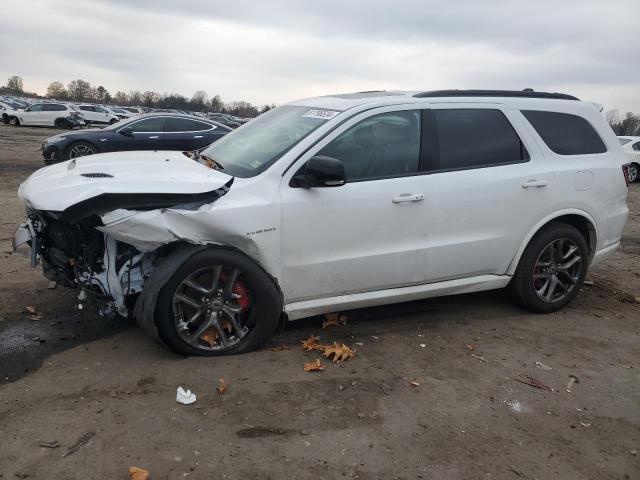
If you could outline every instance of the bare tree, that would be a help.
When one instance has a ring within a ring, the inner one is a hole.
[[[221,95],[216,95],[210,100],[209,105],[209,107],[211,111],[216,112],[221,112],[224,108],[224,104],[220,96]]]
[[[23,88],[23,81],[22,77],[15,75],[8,77],[6,88],[10,92],[15,93],[20,94],[18,93],[23,93],[24,89]]]
[[[118,105],[123,105],[127,103],[127,96],[125,92],[119,91],[117,91],[113,98],[114,102]]]
[[[53,81],[48,85],[46,96],[50,98],[61,100],[66,100],[68,97],[68,93],[62,82],[58,81]]]
[[[84,101],[90,98],[91,92],[91,87],[90,83],[81,79],[71,81],[68,85],[68,94],[70,99],[76,101]]]
[[[142,95],[142,102],[143,106],[151,108],[160,100],[161,96],[159,93],[151,91],[145,91]]]

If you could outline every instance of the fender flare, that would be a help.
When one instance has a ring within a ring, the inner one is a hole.
[[[592,243],[594,247],[590,257],[595,253],[595,245],[597,245],[597,239],[599,236],[596,221],[589,213],[583,210],[574,208],[569,208],[556,211],[539,220],[529,232],[525,238],[511,261],[507,270],[507,275],[513,276],[521,258],[526,248],[535,234],[545,225],[557,218],[568,215],[574,215],[581,216],[590,223],[594,231],[596,240]]]

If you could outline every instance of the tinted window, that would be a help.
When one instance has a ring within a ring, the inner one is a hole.
[[[510,123],[501,111],[493,109],[448,109],[444,110],[433,110],[434,120],[434,137],[433,145],[429,146],[433,153],[433,162],[435,170],[450,170],[482,167],[515,163],[529,160],[528,152]]]
[[[94,108],[90,106],[79,106],[78,108],[83,111],[94,111]]]
[[[539,111],[521,111],[549,148],[554,152],[561,155],[595,154],[606,152],[606,147],[597,133],[588,121],[579,116],[563,113]]]
[[[100,107],[94,107],[94,111],[101,113],[106,113],[108,112],[104,109]]]
[[[636,143],[632,145],[633,150],[638,151],[640,151],[640,142],[636,142]]]
[[[347,130],[316,154],[339,158],[344,164],[348,181],[353,181],[404,175],[417,172],[420,153],[421,116],[419,111],[401,111],[375,115],[360,122]]]
[[[42,110],[45,111],[65,111],[66,109],[67,108],[63,105],[59,104],[44,104]]]
[[[37,104],[30,106],[27,110],[27,111],[32,112],[39,112],[43,110],[43,105],[41,104]]]
[[[183,132],[200,131],[209,130],[215,127],[206,123],[190,119],[185,118],[169,117],[166,121],[164,129],[165,132]]]
[[[162,132],[164,125],[165,121],[165,117],[152,117],[145,119],[141,120],[128,125],[132,128],[134,132]]]

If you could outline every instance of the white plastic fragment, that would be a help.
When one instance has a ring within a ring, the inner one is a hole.
[[[189,390],[184,390],[180,385],[177,390],[176,401],[179,403],[186,405],[193,404],[196,400],[196,395]]]

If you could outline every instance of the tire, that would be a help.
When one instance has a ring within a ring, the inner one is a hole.
[[[119,121],[115,119],[111,119],[109,123],[111,125],[112,125],[118,122]]]
[[[92,144],[88,142],[80,141],[72,143],[65,151],[65,156],[66,160],[80,157],[94,154],[98,153],[97,148]]]
[[[9,125],[10,121],[10,119],[9,117],[6,113],[2,115],[2,118],[3,122],[5,125]]]
[[[531,312],[546,313],[559,310],[571,301],[579,291],[587,272],[589,259],[587,243],[581,232],[573,226],[568,224],[557,222],[545,226],[531,239],[522,256],[510,285],[511,290],[520,305]],[[573,247],[577,248],[573,254],[565,260],[563,256]],[[575,262],[565,273],[562,267],[568,265],[570,261]],[[553,275],[561,284],[554,285]],[[555,258],[549,259],[555,250]],[[549,285],[547,289],[540,291],[545,285]],[[553,285],[554,290],[549,293]],[[563,252],[558,255],[559,249]],[[577,256],[579,260],[573,261]]]
[[[21,124],[19,119],[17,118],[19,117],[15,117],[14,121],[14,125],[16,126],[20,126]]]
[[[267,273],[250,259],[237,251],[221,248],[211,248],[196,253],[184,262],[161,289],[155,308],[155,321],[159,336],[172,351],[184,355],[214,356],[244,353],[257,349],[271,336],[278,324],[282,310],[282,303],[280,293],[274,282]],[[193,317],[198,310],[190,304],[180,301],[185,297],[198,300],[201,309],[207,309],[193,323],[180,321],[186,317]],[[196,285],[210,287],[210,293],[202,293],[185,284],[185,280],[192,280]],[[237,311],[236,326],[231,326],[224,301],[229,303],[228,308]],[[217,328],[208,327],[203,334],[198,334],[204,327],[207,319],[218,323]],[[204,340],[206,332],[213,333],[216,338],[208,343]],[[211,287],[218,271],[218,282],[216,288]],[[218,332],[227,338],[224,343]],[[233,276],[238,279],[230,286]],[[206,311],[221,312],[207,315]],[[205,295],[200,299],[196,299],[200,295]],[[191,337],[191,342],[185,337]]]
[[[628,170],[628,179],[629,183],[634,183],[639,181],[640,179],[640,166],[639,164],[634,162],[629,165]]]
[[[59,118],[54,121],[54,127],[61,129],[70,129],[73,127],[72,126],[67,120],[62,118]]]

